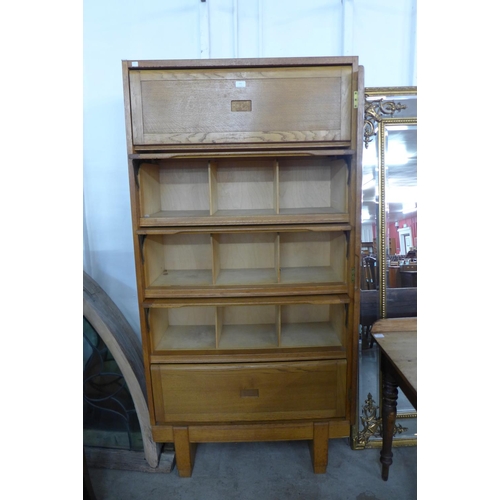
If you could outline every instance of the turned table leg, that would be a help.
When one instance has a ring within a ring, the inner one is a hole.
[[[191,477],[193,468],[196,448],[196,443],[191,443],[189,440],[189,432],[188,427],[174,427],[173,432],[174,436],[175,458],[179,476],[182,477]]]
[[[382,449],[380,455],[380,460],[382,464],[382,480],[388,481],[389,468],[393,461],[392,445],[397,411],[397,401],[398,393],[396,381],[387,369],[383,366],[383,395],[382,412],[383,440]]]

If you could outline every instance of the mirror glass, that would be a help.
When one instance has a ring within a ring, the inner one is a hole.
[[[372,324],[379,318],[417,316],[417,251],[418,243],[417,218],[417,87],[393,87],[389,88],[365,88],[365,146],[363,150],[361,261],[361,305],[359,355],[358,418],[355,446],[360,448],[381,446],[381,414],[382,388],[380,372],[380,353],[377,345],[373,343],[369,332]],[[401,391],[398,398],[398,415],[394,445],[416,445],[417,425],[416,411]]]
[[[386,147],[385,164],[385,177],[386,235],[386,247],[388,258],[388,267],[387,288],[400,288],[417,287],[417,246],[418,242],[417,219],[417,126],[409,124],[390,125],[385,126],[385,143]]]

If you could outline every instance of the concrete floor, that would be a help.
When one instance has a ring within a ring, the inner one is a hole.
[[[317,475],[313,474],[307,441],[286,442],[198,444],[192,478],[179,478],[176,467],[170,473],[162,474],[90,468],[89,473],[97,500],[136,500],[140,499],[157,500],[300,500],[413,500],[417,498],[417,447],[393,447],[394,455],[388,481],[384,482],[380,476],[379,449],[352,450],[346,439],[329,440],[329,463],[326,474]]]

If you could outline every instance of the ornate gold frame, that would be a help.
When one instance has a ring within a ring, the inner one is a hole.
[[[406,108],[403,104],[396,102],[397,96],[417,95],[417,87],[366,87],[365,92],[365,109],[364,136],[365,148],[376,137],[379,152],[378,159],[378,166],[379,176],[378,181],[379,197],[377,230],[379,235],[377,243],[379,279],[379,313],[381,318],[387,318],[387,280],[385,272],[380,273],[380,269],[386,269],[387,265],[386,247],[386,199],[385,152],[386,146],[384,141],[387,126],[400,124],[417,125],[417,118],[394,118],[394,114]],[[378,433],[381,423],[381,417],[377,416],[378,407],[373,400],[372,395],[368,394],[363,407],[358,409],[358,421],[354,427],[352,449],[377,448],[382,446],[382,441],[369,442],[370,438]],[[417,438],[404,438],[393,441],[393,446],[412,446],[417,444]],[[398,419],[417,418],[417,412],[398,414]],[[395,434],[401,434],[405,429],[400,425],[396,425]],[[359,429],[359,421],[362,421],[363,429]],[[366,99],[381,96],[378,100]]]
[[[394,114],[407,107],[391,98],[386,101],[385,96],[396,97],[400,95],[417,95],[417,87],[366,87],[365,92],[365,115],[364,136],[365,148],[375,135],[377,137],[379,151],[378,162],[379,177],[378,181],[379,195],[378,218],[378,234],[385,237],[378,237],[378,254],[380,261],[378,269],[385,269],[387,264],[386,253],[386,213],[385,186],[386,182],[385,169],[385,134],[387,126],[400,124],[417,125],[417,118],[394,118]],[[385,273],[379,273],[379,279],[380,301],[379,306],[380,318],[386,318],[387,288],[387,282]],[[370,100],[366,98],[381,96],[378,100]]]

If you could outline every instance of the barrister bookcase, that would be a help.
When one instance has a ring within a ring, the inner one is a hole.
[[[326,472],[329,438],[349,437],[356,412],[357,358],[359,307],[361,152],[363,78],[357,57],[317,57],[313,58],[123,61],[123,73],[128,157],[136,273],[147,390],[153,437],[158,442],[174,442],[179,476],[192,475],[196,443],[289,440],[305,440],[310,442],[313,472]]]

